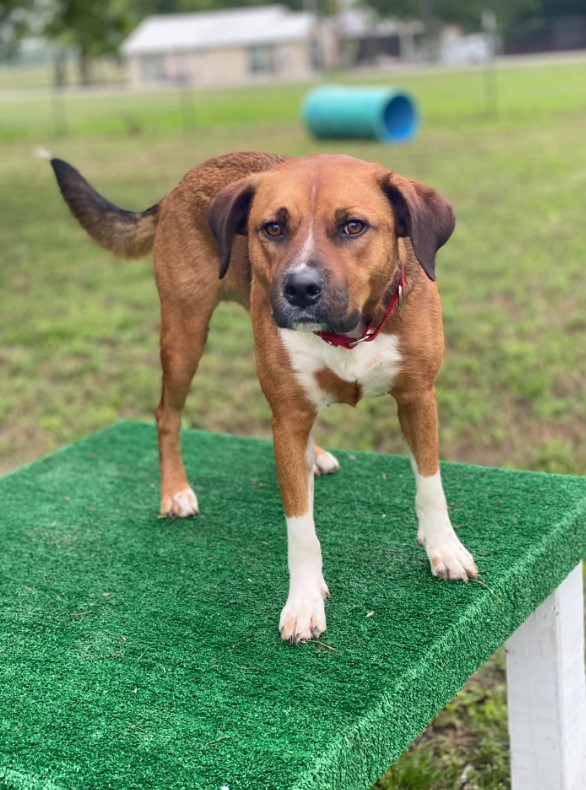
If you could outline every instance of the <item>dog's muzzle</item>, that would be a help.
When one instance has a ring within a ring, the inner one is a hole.
[[[352,330],[360,321],[360,315],[357,310],[348,311],[348,295],[344,288],[335,286],[324,267],[305,266],[288,271],[274,283],[271,297],[274,321],[280,328],[301,329],[309,331],[322,330],[345,332]]]
[[[304,309],[316,305],[322,297],[324,288],[324,283],[321,275],[318,270],[309,267],[305,267],[300,270],[288,273],[284,279],[283,288],[283,294],[285,299],[292,307]]]

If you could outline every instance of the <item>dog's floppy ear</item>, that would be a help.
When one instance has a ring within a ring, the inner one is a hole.
[[[435,189],[392,172],[387,172],[381,179],[381,185],[393,206],[397,228],[397,235],[410,237],[415,255],[426,274],[431,280],[435,280],[435,254],[448,240],[452,234],[455,226],[455,217],[452,207]]]
[[[211,204],[207,218],[211,232],[218,246],[220,255],[220,280],[224,277],[229,266],[234,235],[246,233],[248,215],[259,179],[259,176],[252,176],[238,181],[221,191]]]

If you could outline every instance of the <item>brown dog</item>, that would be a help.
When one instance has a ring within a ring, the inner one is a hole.
[[[397,401],[399,420],[409,448],[415,476],[419,542],[425,545],[434,576],[465,581],[478,575],[474,561],[455,534],[449,518],[438,465],[438,424],[434,384],[443,356],[442,317],[434,270],[435,254],[453,233],[454,217],[451,207],[435,190],[371,163],[341,155],[319,155],[290,159],[268,154],[240,153],[213,159],[189,172],[167,198],[141,214],[122,211],[101,197],[68,163],[51,160],[61,191],[73,214],[93,239],[118,256],[139,258],[154,248],[156,278],[161,301],[162,398],[157,412],[161,473],[161,513],[185,517],[198,513],[197,499],[187,480],[180,449],[180,423],[185,400],[206,341],[208,326],[214,308],[223,299],[237,300],[250,310],[254,331],[258,377],[271,409],[277,472],[287,523],[290,590],[280,621],[281,637],[297,644],[325,632],[324,598],[328,595],[313,518],[313,473],[337,471],[337,460],[312,444],[311,431],[318,410],[336,401],[355,405],[361,398],[390,392]]]

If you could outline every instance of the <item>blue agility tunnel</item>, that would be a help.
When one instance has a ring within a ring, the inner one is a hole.
[[[375,139],[386,143],[410,141],[416,135],[419,124],[419,117],[416,104],[413,98],[405,92],[395,88],[328,86],[323,86],[314,89],[308,93],[303,102],[302,113],[304,122],[314,136],[318,138]]]

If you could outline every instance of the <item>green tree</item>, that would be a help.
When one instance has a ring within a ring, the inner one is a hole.
[[[127,0],[111,0],[107,2],[100,0],[57,0],[44,32],[47,37],[64,45],[75,47],[78,53],[78,61],[80,80],[82,84],[90,84],[90,66],[92,58],[106,54],[117,54],[118,48],[131,29],[135,19]]]
[[[16,54],[20,40],[28,31],[29,25],[29,19],[30,3],[25,0],[0,0],[0,60],[10,58]]]
[[[366,0],[364,5],[369,5],[377,11],[381,16],[416,19],[420,19],[427,23],[434,19],[436,23],[452,23],[460,25],[465,30],[479,30],[482,12],[489,9],[495,13],[500,32],[507,29],[510,24],[520,17],[541,9],[544,0]]]
[[[257,5],[266,5],[268,0],[150,0],[133,0],[133,8],[142,16],[154,14],[185,13],[219,10],[227,8],[232,8],[245,7]]]
[[[565,16],[584,16],[586,13],[586,3],[582,0],[541,0],[543,1],[539,4],[543,6],[542,13],[544,17]]]
[[[304,10],[308,5],[308,0],[130,0],[133,9],[140,18],[153,14],[181,13],[219,10],[231,8],[242,8],[277,3],[285,5],[296,11]],[[309,7],[317,5],[321,12],[332,4],[332,0],[310,0]]]

